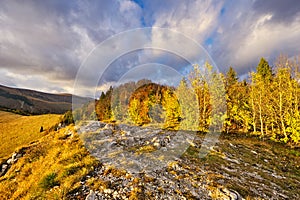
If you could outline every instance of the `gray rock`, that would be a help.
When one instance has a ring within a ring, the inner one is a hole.
[[[10,165],[5,164],[2,164],[1,169],[0,176],[3,176],[6,172],[9,166]]]
[[[167,152],[167,147],[161,147],[161,150],[165,152],[166,150]]]
[[[112,136],[113,132],[111,129],[105,129],[101,131],[101,134],[104,134],[106,136]]]
[[[7,164],[11,165],[12,163],[13,165],[13,160],[14,159],[10,158],[7,160]]]
[[[106,124],[104,127],[104,129],[109,129],[114,130],[115,128],[116,127],[112,124]]]
[[[17,155],[17,153],[15,151],[12,155],[12,159],[15,160]]]
[[[125,145],[128,146],[133,145],[135,141],[134,138],[135,137],[128,137],[126,141],[125,140]]]
[[[22,156],[21,152],[20,154],[19,152],[16,156],[17,159],[21,158]]]
[[[109,189],[104,189],[103,193],[104,192],[106,194],[110,194],[114,191],[113,190]]]
[[[230,190],[226,188],[222,188],[221,191],[222,192],[227,196],[228,196],[230,200],[238,200],[242,199],[238,192],[231,190]]]
[[[94,191],[92,190],[90,190],[90,191],[86,198],[84,199],[87,200],[95,200],[96,199],[96,195]]]

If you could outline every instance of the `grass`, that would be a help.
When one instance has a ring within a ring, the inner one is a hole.
[[[42,125],[44,130],[47,130],[58,122],[62,115],[50,114],[41,115],[33,116],[23,116],[7,112],[0,111],[0,136],[1,140],[0,147],[0,160],[9,156],[13,153],[15,149],[22,146],[39,139],[45,135],[45,133],[39,133]]]
[[[226,183],[222,185],[229,189],[232,189],[238,192],[244,197],[248,197],[248,199],[255,199],[257,194],[255,195],[251,189],[258,191],[263,190],[263,193],[270,198],[274,195],[273,191],[269,188],[264,188],[264,185],[273,184],[282,189],[279,192],[294,198],[300,191],[299,185],[298,184],[300,180],[300,161],[299,157],[300,153],[299,149],[294,149],[290,148],[286,145],[271,141],[265,141],[252,136],[248,137],[243,135],[224,135],[219,138],[219,142],[209,154],[205,158],[197,159],[198,149],[190,147],[183,156],[190,160],[193,160],[195,164],[199,161],[199,166],[204,166],[205,170],[211,171],[211,181],[218,185],[220,181]],[[283,179],[274,177],[273,174],[283,177]],[[221,173],[224,177],[218,177]]]
[[[43,178],[40,182],[40,184],[39,182],[41,188],[45,189],[49,189],[59,185],[59,182],[56,180],[57,174],[52,172],[52,173],[49,174],[44,177]]]
[[[29,145],[23,157],[18,160],[18,162],[13,165],[3,177],[0,177],[0,199],[67,199],[67,195],[80,187],[80,180],[94,169],[94,166],[97,166],[98,161],[90,155],[82,143],[78,135],[73,132],[73,127],[69,126],[58,131],[53,131],[38,140],[38,142],[32,145]],[[72,131],[72,136],[67,137],[63,137],[66,133],[70,133]]]
[[[42,122],[45,129],[56,123],[61,115],[22,116],[10,113],[0,112],[0,127],[1,135],[5,136],[3,141],[0,146],[5,152],[0,151],[5,156],[11,155],[15,147],[27,146],[24,156],[17,161],[8,171],[4,176],[0,177],[0,199],[65,199],[69,198],[68,194],[73,192],[79,190],[81,186],[80,181],[94,170],[100,164],[97,160],[89,154],[79,137],[74,131],[74,127],[71,125],[57,131],[49,131],[48,134],[42,133],[38,133]],[[196,172],[192,175],[201,181],[206,178],[202,173],[203,170],[207,171],[209,190],[213,191],[216,198],[220,195],[218,189],[219,181],[223,181],[223,185],[229,189],[235,190],[248,199],[254,199],[255,195],[248,189],[257,189],[268,183],[273,183],[279,186],[286,191],[295,196],[299,192],[300,170],[299,149],[291,149],[281,144],[268,141],[263,141],[256,138],[236,135],[221,135],[220,142],[206,157],[201,159],[198,156],[200,151],[196,147],[190,146],[182,157],[194,165],[184,165],[181,167]],[[142,192],[139,189],[138,185],[140,181],[136,179],[131,180],[131,177],[127,175],[125,171],[107,167],[103,173],[104,176],[122,177],[126,176],[130,184],[134,189],[127,195],[132,199],[139,199]],[[109,188],[111,183],[99,178],[92,177],[86,181],[88,185],[92,190],[102,191],[106,188]],[[141,147],[135,147],[134,152],[139,153],[151,152],[156,149],[152,145]],[[176,164],[175,160],[170,166],[170,172],[176,178],[180,179],[190,175],[177,173],[172,166]],[[247,175],[239,174],[242,172],[256,172],[265,180],[260,180]],[[274,171],[278,175],[287,177],[283,180],[274,178],[270,174],[266,174],[265,171]],[[263,190],[270,198],[272,195],[272,191]],[[237,169],[237,171],[230,171],[221,167],[225,166],[229,169]],[[231,160],[242,158],[239,163],[233,162]],[[14,148],[9,149],[7,145],[13,145]],[[23,141],[18,143],[17,139]],[[254,180],[258,185],[253,184]],[[46,120],[49,125],[45,125]],[[71,136],[67,134],[72,132]],[[26,134],[31,130],[30,134]],[[245,182],[241,179],[245,178]],[[37,142],[30,144],[33,141]]]

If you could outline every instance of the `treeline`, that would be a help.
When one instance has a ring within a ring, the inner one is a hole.
[[[299,83],[300,79],[299,60],[290,60],[285,56],[280,56],[272,68],[263,57],[256,68],[256,72],[249,73],[249,79],[240,81],[234,69],[230,67],[227,73],[224,74],[215,72],[209,62],[202,66],[194,65],[193,69],[187,77],[182,79],[180,83],[177,87],[172,87],[153,83],[149,80],[141,80],[137,82],[132,82],[126,83],[114,88],[111,87],[106,93],[102,93],[95,107],[97,118],[102,121],[117,121],[131,123],[138,125],[153,124],[162,124],[166,128],[203,131],[214,130],[211,127],[218,129],[220,122],[222,131],[227,132],[250,132],[263,137],[268,137],[277,141],[290,142],[299,144],[300,136],[300,115],[299,111],[300,89]]]
[[[299,59],[290,60],[285,56],[279,56],[273,67],[270,66],[266,60],[262,58],[257,66],[256,71],[249,74],[249,80],[240,82],[237,77],[236,73],[231,67],[224,78],[225,82],[227,102],[227,117],[225,122],[226,132],[235,131],[252,132],[261,136],[266,136],[278,141],[299,143],[300,139],[300,118],[299,111],[300,89],[299,84],[300,82]]]

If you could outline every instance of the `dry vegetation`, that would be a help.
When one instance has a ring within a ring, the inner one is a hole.
[[[58,131],[53,131],[41,138],[36,142],[28,146],[25,155],[21,158],[9,170],[6,175],[0,178],[0,199],[65,199],[68,193],[75,190],[79,187],[81,178],[89,173],[97,161],[93,158],[92,158],[82,144],[77,134],[74,133],[71,125]]]
[[[7,129],[6,134],[16,143],[10,142],[9,137],[4,137],[5,141],[1,143],[1,153],[7,158],[17,147],[25,149],[24,155],[15,163],[11,167],[4,176],[0,177],[0,199],[69,199],[71,195],[82,189],[81,180],[86,179],[87,188],[102,192],[110,187],[113,183],[108,184],[111,177],[124,177],[129,180],[127,187],[133,186],[133,190],[125,195],[130,199],[139,199],[138,195],[143,193],[138,188],[140,181],[135,178],[131,179],[130,174],[113,168],[105,168],[102,178],[90,176],[100,165],[99,161],[92,157],[83,145],[82,141],[74,130],[73,124],[56,131],[46,131],[42,134],[38,132],[42,122],[45,128],[55,125],[60,120],[60,115],[46,115],[26,117],[9,113],[0,112],[0,119],[1,131]],[[174,176],[179,178],[187,176],[194,177],[199,172],[189,169],[193,166],[200,171],[204,168],[206,176],[200,173],[199,177],[207,178],[207,188],[211,193],[212,199],[222,199],[219,189],[222,185],[238,192],[248,199],[256,199],[259,191],[270,197],[275,194],[266,185],[272,183],[284,191],[278,191],[288,196],[296,197],[299,193],[299,149],[291,149],[281,144],[270,141],[263,141],[259,139],[237,134],[221,136],[219,144],[205,159],[198,159],[198,149],[191,146],[181,158],[187,162],[184,166],[188,169],[189,173],[181,173],[177,171],[170,171]],[[137,153],[153,151],[152,147],[137,148]],[[9,144],[15,144],[14,148],[6,149]],[[285,178],[281,179],[276,178],[273,174]],[[80,194],[79,198],[84,199],[84,195]],[[18,129],[18,127],[23,124],[23,129]],[[260,178],[251,177],[256,174]],[[36,138],[30,136],[36,134]]]
[[[23,145],[29,144],[29,143],[34,141],[40,138],[46,134],[46,132],[40,133],[41,126],[43,126],[43,129],[46,130],[48,129],[58,122],[61,116],[61,115],[52,114],[33,116],[23,116],[11,113],[0,111],[0,135],[1,139],[0,148],[0,160],[12,154],[15,149]]]

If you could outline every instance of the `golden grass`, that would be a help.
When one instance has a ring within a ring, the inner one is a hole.
[[[42,138],[35,144],[30,146],[25,155],[21,158],[9,170],[3,177],[0,177],[0,199],[66,199],[69,192],[79,187],[81,178],[89,173],[97,163],[95,159],[89,155],[88,151],[84,147],[78,135],[74,133],[70,136],[66,137],[66,133],[74,132],[72,126],[69,126],[57,132],[51,132]]]
[[[32,116],[23,116],[11,113],[0,111],[0,136],[1,140],[0,147],[0,159],[7,157],[13,153],[15,149],[19,147],[27,144],[40,138],[46,134],[40,132],[41,125],[46,130],[54,125],[59,122],[59,120],[62,115],[51,114]]]
[[[0,111],[0,123],[3,123],[11,121],[19,118],[23,116],[21,115],[16,114],[12,113],[3,111]]]

